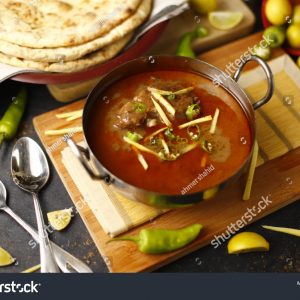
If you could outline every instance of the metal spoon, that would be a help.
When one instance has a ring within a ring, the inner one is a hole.
[[[50,241],[54,254],[57,263],[60,269],[65,273],[69,273],[73,272],[72,269],[80,273],[92,273],[92,271],[86,264],[75,257],[54,243]],[[11,209],[7,205],[6,201],[7,197],[7,193],[4,185],[0,180],[0,210],[4,211],[9,215],[27,231],[38,244],[39,242],[39,236],[37,231],[35,230],[27,223],[21,218]]]
[[[30,138],[24,137],[17,141],[13,149],[11,161],[11,171],[14,182],[22,189],[32,194],[33,198],[38,228],[38,232],[40,243],[41,273],[56,273],[60,272],[53,255],[53,251],[47,233],[38,197],[38,192],[41,190],[48,180],[50,172],[47,160],[44,153],[37,143]]]

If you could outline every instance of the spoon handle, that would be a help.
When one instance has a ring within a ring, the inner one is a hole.
[[[56,261],[59,266],[60,269],[65,273],[70,273],[70,268],[69,270],[68,265],[72,267],[75,270],[80,273],[92,273],[92,271],[86,264],[69,253],[63,249],[53,242],[50,241],[54,254]],[[11,209],[7,206],[6,206],[1,209],[4,211],[8,214],[20,225],[28,232],[37,243],[39,243],[39,236],[36,230],[32,227],[19,216]]]
[[[38,195],[33,193],[33,197],[35,210],[37,222],[39,239],[40,241],[40,251],[41,269],[41,273],[59,273],[60,271],[55,261],[52,248],[49,240],[44,221],[41,209],[39,202]]]

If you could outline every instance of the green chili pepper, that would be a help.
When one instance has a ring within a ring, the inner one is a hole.
[[[194,32],[190,32],[183,35],[180,41],[177,49],[176,52],[177,55],[180,56],[195,58],[196,56],[191,46],[192,43],[195,38],[195,36]]]
[[[208,140],[201,140],[201,148],[205,151],[209,153],[212,153],[213,149],[212,143],[207,141]]]
[[[167,128],[167,129],[164,133],[166,137],[170,140],[175,140],[176,138],[176,137],[173,132],[173,129],[169,128]]]
[[[138,113],[144,113],[146,111],[147,107],[147,105],[145,103],[137,101],[136,101],[134,102],[133,103],[134,107],[134,111]]]
[[[126,137],[135,142],[141,141],[140,140],[144,137],[138,133],[129,131],[126,133]]]
[[[208,34],[208,30],[203,26],[198,26],[193,32],[189,32],[184,34],[181,39],[178,46],[176,53],[177,55],[187,57],[195,58],[196,56],[192,48],[192,42],[193,42],[195,38],[199,38],[204,37]]]
[[[167,99],[170,101],[174,100],[176,97],[176,95],[175,94],[171,94],[167,96]]]
[[[196,224],[180,229],[176,230],[154,229],[142,229],[138,236],[129,236],[125,237],[115,238],[110,241],[130,241],[135,242],[138,246],[139,250],[143,253],[149,254],[153,254],[166,253],[174,251],[185,246],[195,240],[203,227],[201,224]]]
[[[193,105],[189,105],[185,113],[187,118],[189,121],[193,120],[194,117],[200,114],[200,108],[199,104],[191,104]]]
[[[198,141],[200,139],[201,133],[200,127],[199,127],[197,123],[196,125],[190,126],[187,128],[187,132],[189,136],[192,141]]]
[[[13,100],[3,117],[0,121],[0,145],[1,145],[4,139],[9,140],[15,137],[16,134],[26,106],[27,100],[27,92],[25,88],[22,88],[18,95]]]

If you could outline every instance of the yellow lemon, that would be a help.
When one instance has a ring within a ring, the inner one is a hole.
[[[0,265],[1,267],[6,266],[8,266],[14,263],[15,261],[15,259],[5,250],[1,247],[0,248]]]
[[[289,26],[287,30],[287,39],[290,46],[294,48],[300,48],[300,24],[293,24]]]
[[[265,238],[258,234],[253,232],[243,232],[238,234],[237,234],[232,238],[230,240],[227,246],[229,255],[230,254],[236,254],[249,252],[260,251],[268,251],[269,249],[269,244],[266,240]]]
[[[231,29],[235,27],[242,21],[243,17],[243,13],[239,12],[231,11],[216,11],[209,13],[209,14],[208,18],[211,25],[217,29],[222,30],[227,30]]]
[[[189,0],[189,3],[192,9],[196,12],[200,14],[208,14],[208,13],[217,9],[217,0]]]
[[[300,24],[300,5],[296,5],[295,7],[294,5],[294,8],[292,20],[293,24]]]
[[[286,23],[292,16],[292,7],[289,1],[290,0],[268,0],[267,2],[265,11],[267,19],[274,25],[282,25]]]
[[[72,216],[72,208],[68,209],[67,209],[55,211],[47,213],[48,220],[51,225],[54,229],[59,231],[62,230],[68,226],[71,220]]]

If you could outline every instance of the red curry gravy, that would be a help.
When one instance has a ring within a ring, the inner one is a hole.
[[[130,184],[146,190],[167,194],[180,194],[184,192],[192,193],[216,186],[224,181],[239,170],[249,155],[252,143],[250,130],[247,118],[243,110],[233,97],[220,87],[212,87],[216,89],[222,89],[222,93],[227,94],[222,99],[206,89],[205,84],[212,86],[210,81],[195,74],[176,71],[156,71],[132,76],[116,83],[103,94],[103,98],[96,102],[90,113],[88,140],[93,153],[106,169],[119,178]],[[175,118],[171,116],[164,106],[160,105],[173,125],[172,138],[176,135],[176,140],[172,140],[163,132],[148,141],[146,137],[161,128],[166,127],[156,110],[151,99],[152,95],[147,87],[152,87],[158,90],[175,92],[190,87],[194,89],[186,94],[175,96],[163,96],[176,110]],[[133,133],[139,137],[138,143],[157,151],[165,152],[161,139],[165,140],[171,152],[178,153],[187,145],[198,143],[197,147],[191,151],[178,156],[176,160],[163,160],[152,154],[137,150],[131,145],[124,141],[124,136],[128,136],[128,132]],[[211,121],[198,124],[198,128],[194,127],[182,129],[178,129],[178,125],[188,122],[186,111],[191,104],[200,109],[192,119],[195,119],[211,115],[213,117],[218,107],[219,113],[215,134],[210,134]],[[146,171],[137,158],[137,153],[141,153],[148,166]],[[195,133],[193,141],[188,132]],[[203,148],[203,140],[210,148]],[[197,177],[197,184],[191,185]],[[199,181],[199,174],[204,174]],[[177,141],[181,141],[179,147]]]

